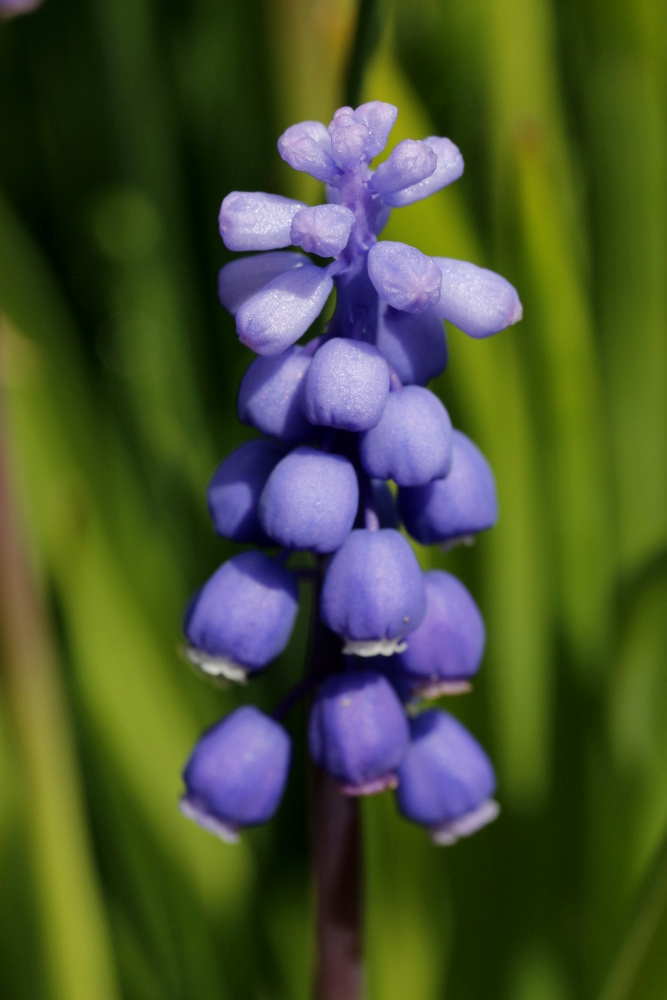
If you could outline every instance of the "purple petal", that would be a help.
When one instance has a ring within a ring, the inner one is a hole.
[[[369,182],[369,187],[383,197],[419,183],[430,177],[437,168],[437,155],[427,143],[406,139],[396,146],[387,160],[378,166],[376,172]]]
[[[322,269],[314,265],[307,264],[286,272],[274,279],[261,291],[245,302],[238,311],[236,319],[237,332],[241,341],[257,353],[263,355],[278,354],[297,341],[319,315],[333,287],[333,280]]]
[[[361,121],[357,119],[352,108],[344,107],[337,110],[329,127],[333,157],[338,165],[344,170],[352,170],[366,159],[366,148],[369,137],[368,129]]]
[[[278,150],[281,157],[294,169],[306,172],[320,181],[328,182],[340,173],[332,155],[331,142],[327,129],[322,123],[314,121],[306,121],[289,127],[278,140]]]
[[[337,257],[346,246],[355,220],[354,212],[340,205],[331,204],[302,209],[293,218],[291,228],[291,242],[309,253],[314,253],[324,257]]]
[[[219,228],[223,241],[228,249],[236,251],[269,250],[289,246],[291,221],[296,212],[306,207],[304,203],[276,195],[259,192],[232,192],[223,200],[219,216]]]
[[[366,142],[366,152],[369,159],[373,158],[383,151],[387,143],[389,135],[398,115],[398,108],[388,103],[380,101],[373,101],[360,105],[355,112],[355,117],[364,124],[368,131],[368,138]]]
[[[368,273],[371,281],[381,298],[394,308],[408,312],[420,312],[438,301],[442,279],[439,267],[428,257],[415,248],[402,243],[387,241],[381,241],[372,247],[368,255]]]
[[[440,298],[435,307],[438,314],[472,337],[482,338],[493,334],[522,319],[522,306],[515,288],[505,279],[496,273],[468,262],[439,257],[433,259],[442,272],[442,286]]]
[[[443,323],[432,307],[418,314],[402,312],[388,307],[379,312],[376,336],[376,345],[383,354],[404,385],[415,384],[424,384],[444,371],[448,355]]]
[[[428,177],[399,191],[383,196],[385,201],[393,207],[402,207],[427,197],[455,181],[462,175],[464,167],[462,155],[456,145],[446,138],[440,137],[429,137],[423,141],[435,154],[437,158],[437,164],[434,171]]]
[[[308,259],[299,253],[283,251],[275,251],[237,259],[222,267],[218,275],[218,297],[222,304],[233,316],[247,299],[259,292],[267,283],[284,272],[308,263]]]

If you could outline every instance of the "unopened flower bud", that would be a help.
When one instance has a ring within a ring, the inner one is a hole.
[[[444,712],[430,709],[410,721],[411,742],[399,769],[399,784],[396,795],[400,811],[407,818],[428,828],[434,843],[442,845],[452,844],[495,819],[499,811],[497,803],[492,799],[496,785],[494,770],[485,752],[468,731],[452,716]]]
[[[203,734],[187,762],[183,775],[186,791],[180,802],[181,811],[204,828],[230,842],[237,842],[240,828],[265,822],[273,817],[282,797],[288,774],[291,752],[290,738],[281,725],[252,706],[245,706],[238,709]]]
[[[309,724],[309,749],[314,762],[341,782],[343,792],[354,795],[371,794],[396,785],[396,771],[407,748],[409,737],[408,723],[402,706],[388,681],[376,672],[365,671],[333,675],[319,687],[312,706]]]

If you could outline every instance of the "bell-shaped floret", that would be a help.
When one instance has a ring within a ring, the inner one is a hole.
[[[279,462],[269,476],[260,499],[259,516],[266,533],[282,546],[293,549],[308,549],[321,554],[331,552],[340,547],[352,529],[358,506],[359,496],[357,476],[351,463],[342,456],[319,451],[309,447],[299,447]]]
[[[256,549],[237,555],[222,565],[191,600],[184,618],[184,632],[189,644],[186,653],[189,659],[206,674],[244,681],[247,675],[261,670],[284,650],[290,638],[298,608],[298,588],[296,579],[292,573]]]
[[[383,195],[384,200],[393,207],[401,207],[423,199],[435,193],[456,180],[462,175],[464,167],[462,155],[456,145],[446,138],[442,137],[429,137],[422,142],[432,150],[437,159],[437,163],[434,171],[424,179],[394,192]]]
[[[320,686],[314,699],[309,722],[309,746],[311,755],[316,764],[341,782],[343,792],[352,795],[372,794],[396,786],[396,771],[406,751],[409,740],[409,728],[403,707],[388,681],[379,674],[368,671],[332,675]]]
[[[304,334],[321,312],[333,286],[332,278],[323,269],[310,264],[283,272],[272,280],[260,291],[243,303],[236,315],[236,326],[240,341],[260,355],[274,355],[280,353],[293,344]]]
[[[394,105],[380,101],[371,101],[357,107],[355,111],[355,118],[365,125],[367,130],[367,136],[365,144],[366,157],[369,161],[385,149],[389,135],[397,118],[398,110]]]
[[[451,464],[452,444],[452,427],[447,411],[439,399],[427,389],[420,386],[408,386],[389,394],[381,419],[375,427],[363,433],[360,439],[359,454],[363,468],[370,476],[380,479],[392,479],[400,486],[415,486],[427,483],[436,478],[447,475]]]
[[[400,811],[406,818],[429,828],[433,842],[442,845],[451,844],[471,834],[497,817],[500,808],[492,798],[496,787],[494,770],[484,750],[466,729],[454,717],[444,712],[430,709],[410,721],[411,742],[399,769],[399,784],[396,795]]]
[[[345,338],[334,338],[325,342],[314,355],[305,381],[304,394],[305,411],[311,423],[356,432],[374,427],[381,417],[389,392],[389,370],[385,359],[377,348],[367,343],[355,341]]]
[[[397,144],[387,160],[380,164],[368,184],[371,189],[384,198],[403,189],[416,185],[432,175],[437,167],[437,155],[427,143],[415,140],[407,139]]]
[[[294,443],[307,437],[311,430],[303,405],[303,392],[304,380],[310,364],[310,358],[304,354],[301,348],[291,347],[278,356],[256,358],[247,369],[240,384],[238,396],[238,415],[240,420],[267,434],[287,443]]]
[[[294,169],[306,172],[320,181],[329,182],[339,175],[339,170],[333,158],[329,133],[325,125],[315,121],[307,121],[288,127],[278,140],[278,150],[281,157]]]
[[[367,159],[366,148],[369,138],[368,129],[356,115],[352,108],[345,106],[336,111],[328,129],[331,140],[332,154],[338,166],[345,171],[352,171]]]
[[[209,484],[207,492],[208,507],[215,530],[219,535],[240,542],[254,542],[263,546],[268,540],[259,520],[258,513],[259,498],[269,476],[284,454],[284,448],[275,442],[263,438],[244,443],[229,455],[217,468]]]
[[[425,614],[420,625],[410,634],[406,650],[391,659],[391,668],[408,681],[414,694],[423,697],[436,697],[442,694],[460,694],[470,689],[469,681],[479,668],[483,656],[486,636],[484,624],[480,611],[466,587],[453,574],[436,570],[424,574],[427,601]]]
[[[469,262],[439,257],[433,259],[441,271],[442,285],[440,297],[435,307],[436,313],[474,338],[485,338],[521,320],[523,312],[517,291],[507,280],[494,272],[477,266]]]
[[[309,263],[306,257],[296,252],[282,251],[273,251],[233,260],[221,268],[218,275],[218,296],[221,304],[234,316],[242,304],[258,292],[273,279],[285,272]]]
[[[408,312],[419,312],[435,304],[439,299],[442,280],[441,271],[434,261],[415,248],[402,243],[387,241],[380,241],[372,246],[368,255],[368,275],[380,298],[396,309]]]
[[[326,257],[336,257],[344,250],[348,242],[355,220],[354,214],[349,208],[335,204],[329,204],[303,209],[296,213],[292,220],[290,238],[292,243],[301,247],[304,251]]]
[[[417,627],[425,612],[425,589],[419,564],[410,545],[400,533],[392,529],[376,530],[359,529],[351,532],[341,548],[335,553],[324,578],[320,602],[321,617],[326,626],[346,639],[343,652],[363,656],[390,655],[405,648],[403,637]]]
[[[292,242],[290,234],[292,220],[295,214],[306,207],[305,203],[280,196],[261,192],[232,192],[223,200],[219,215],[219,230],[226,248],[236,251],[273,250],[288,246]]]
[[[476,445],[465,434],[455,430],[452,436],[452,458],[450,470],[446,478],[436,480],[422,487],[400,489],[398,503],[399,514],[408,532],[418,541],[425,545],[440,543],[448,547],[457,542],[469,542],[476,533],[493,527],[498,519],[498,501],[494,475],[488,462]]]
[[[380,309],[375,343],[404,385],[416,384],[422,385],[441,374],[445,370],[448,355],[443,323],[432,308],[418,314],[399,311],[389,307]]]
[[[282,798],[288,775],[291,753],[291,741],[284,728],[271,718],[252,706],[242,706],[204,733],[192,752],[183,773],[186,790],[180,801],[181,812],[227,842],[237,842],[241,828],[265,822],[273,817]]]

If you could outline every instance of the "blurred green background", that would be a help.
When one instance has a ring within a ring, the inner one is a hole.
[[[233,549],[209,530],[203,493],[216,462],[251,433],[235,419],[235,387],[250,358],[216,299],[216,271],[228,257],[216,230],[220,200],[231,189],[264,190],[321,200],[317,185],[282,164],[274,143],[285,127],[304,118],[328,120],[345,98],[358,10],[352,0],[264,0],[262,5],[216,0],[48,0],[39,12],[0,24],[0,626],[0,994],[8,1000],[305,1000],[310,994],[312,894],[308,876],[302,712],[289,720],[297,748],[288,796],[276,820],[230,849],[181,818],[176,807],[182,765],[201,729],[249,696],[204,685],[177,658],[181,610],[188,595]],[[488,653],[473,695],[452,704],[496,761],[503,814],[494,826],[452,849],[433,849],[419,830],[398,819],[388,796],[366,802],[368,994],[374,1000],[665,1000],[667,985],[667,17],[665,0],[399,0],[376,4],[365,33],[362,98],[392,101],[401,109],[392,140],[444,133],[460,146],[468,167],[461,182],[423,203],[395,212],[386,234],[430,253],[469,259],[505,274],[520,290],[526,319],[494,339],[478,343],[450,330],[450,368],[436,385],[457,424],[480,444],[497,471],[501,524],[470,551],[420,552],[424,565],[449,566],[468,583],[488,622]],[[261,707],[275,703],[301,671],[308,611],[305,601],[291,650],[248,695]]]

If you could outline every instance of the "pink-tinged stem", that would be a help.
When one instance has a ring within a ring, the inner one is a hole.
[[[360,805],[359,800],[342,794],[339,783],[319,768],[312,764],[311,797],[311,833],[316,895],[316,958],[314,1000],[361,1000],[363,993],[363,871]],[[339,639],[324,627],[318,616],[319,589],[314,605],[309,676],[321,681],[342,667]],[[319,568],[321,576],[324,568],[322,563]]]
[[[321,770],[313,765],[312,801],[313,856],[316,885],[317,952],[314,1000],[358,1000],[362,997],[363,971],[362,926],[363,921],[361,828],[359,800],[340,794],[338,783]]]

